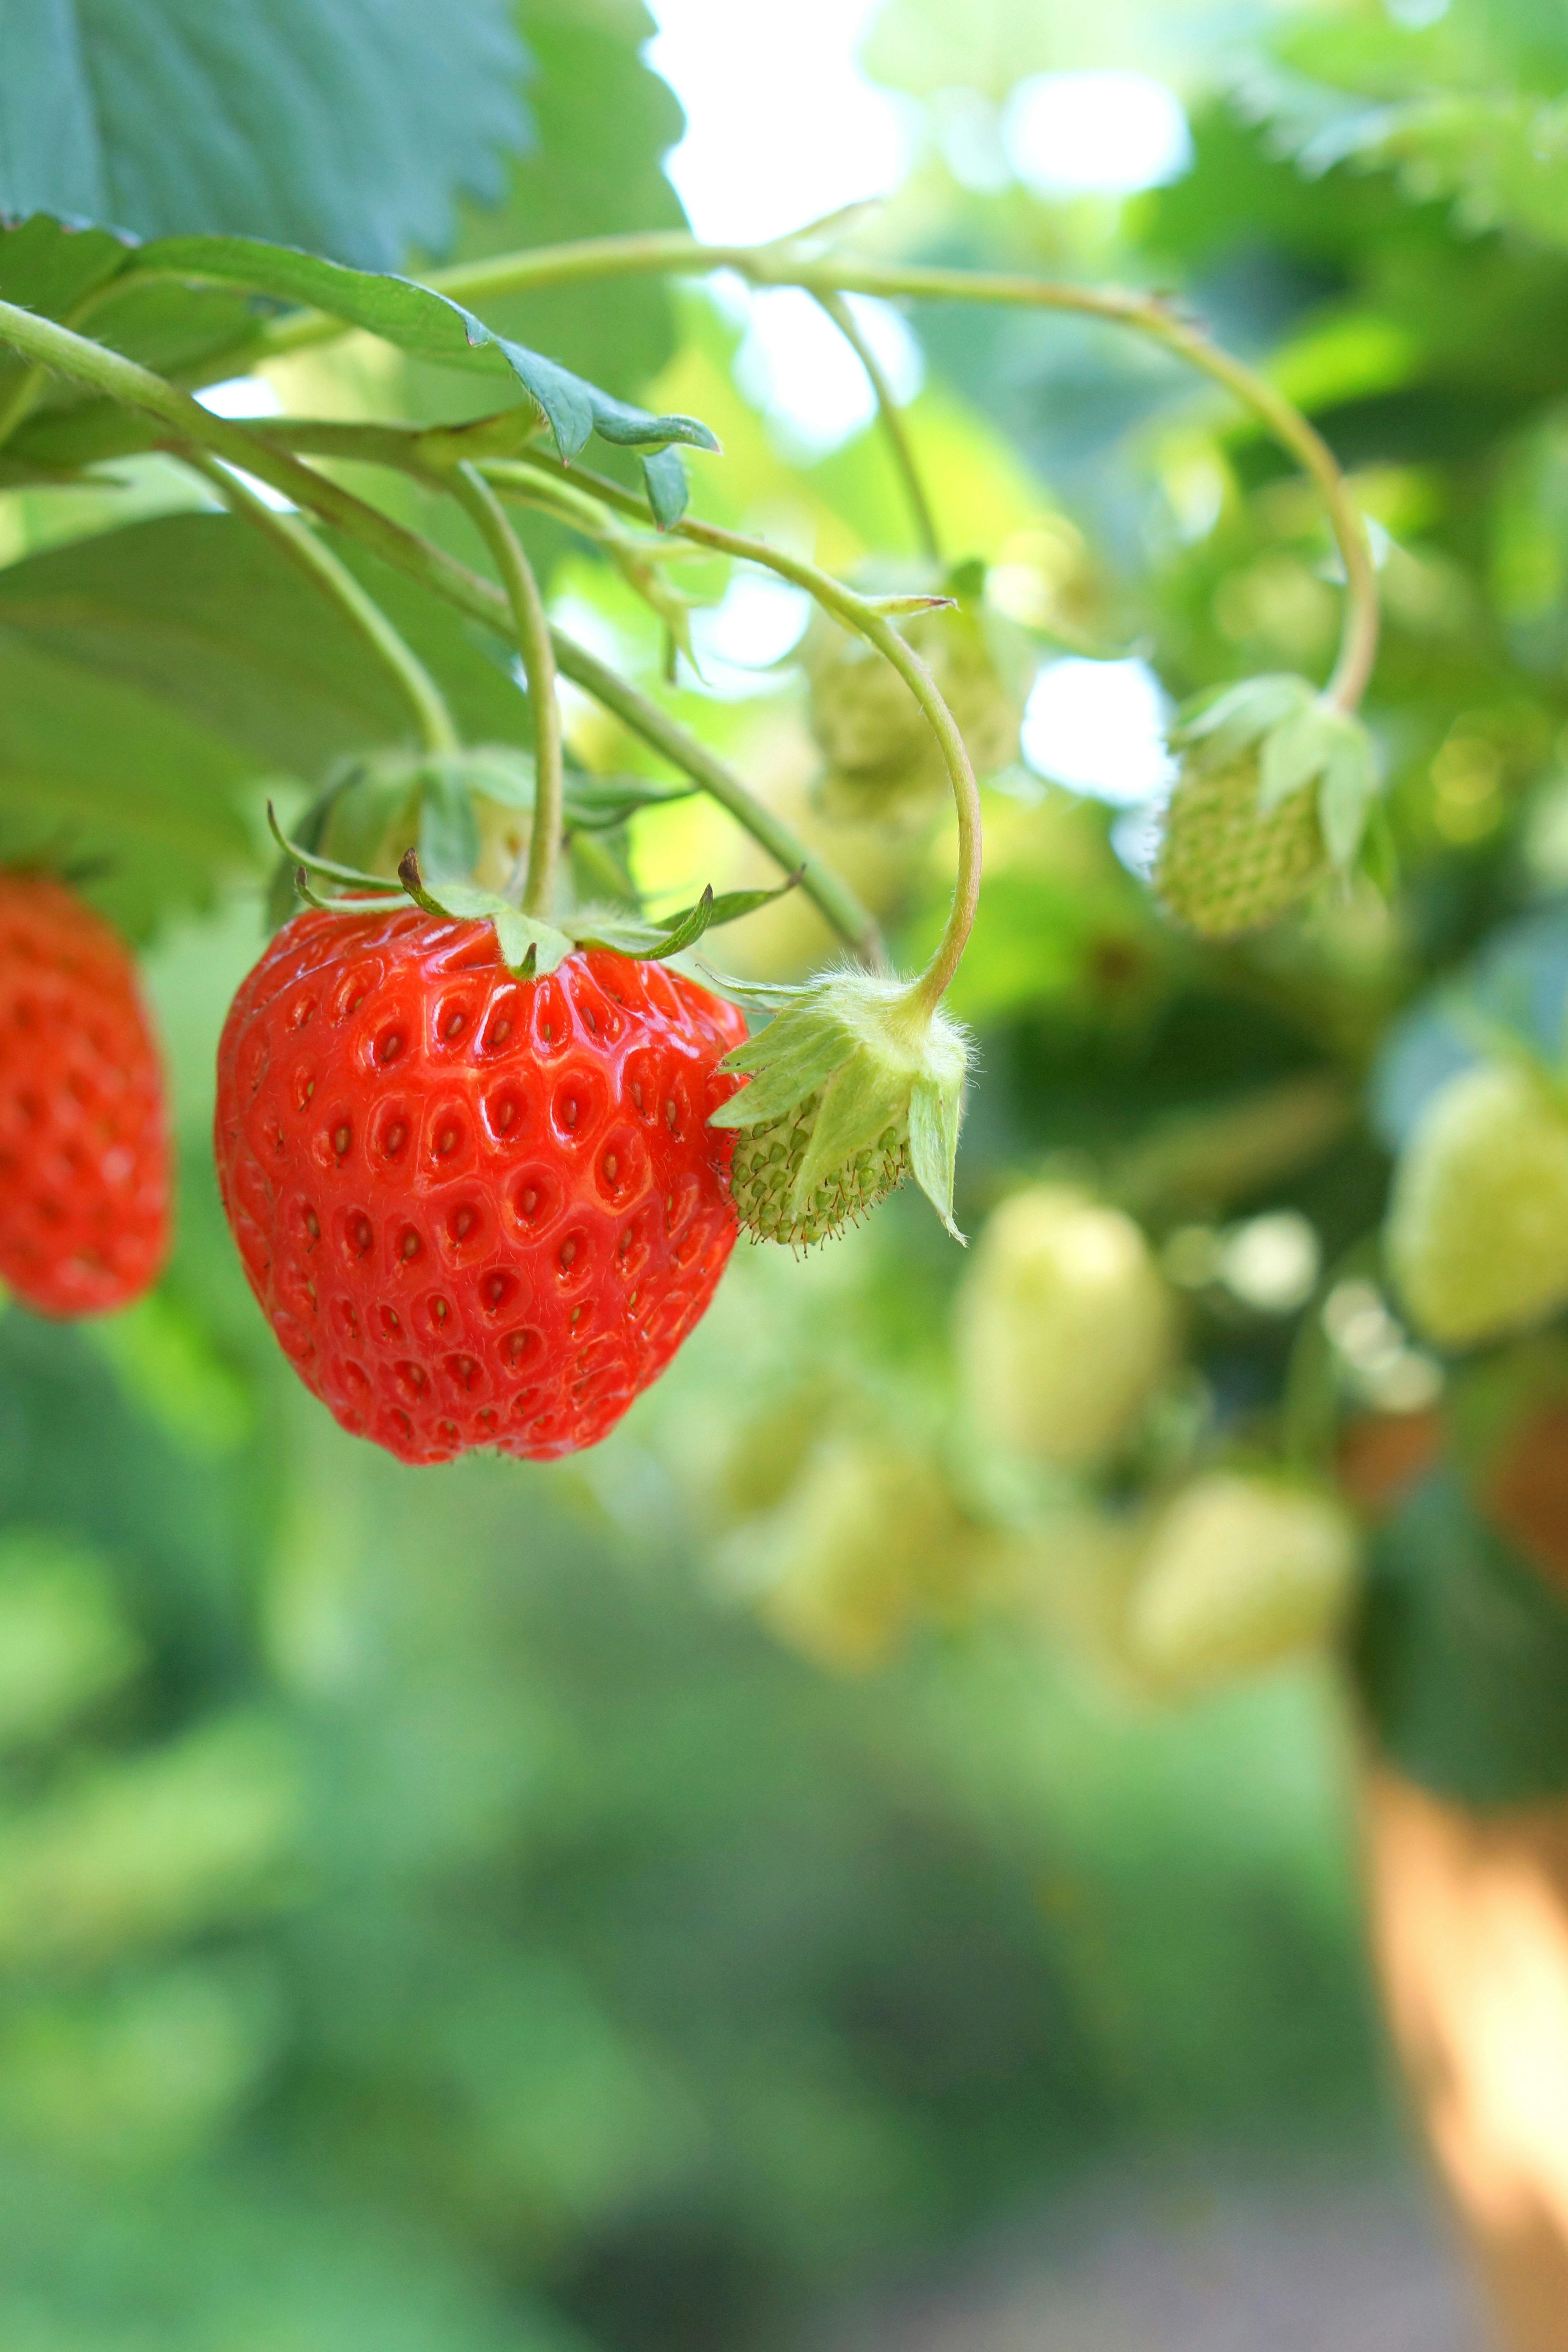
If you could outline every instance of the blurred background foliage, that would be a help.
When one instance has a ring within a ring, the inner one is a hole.
[[[878,2279],[942,2260],[1092,2168],[1195,2147],[1398,2162],[1359,1937],[1348,1824],[1351,1713],[1322,1659],[1169,1708],[1098,1675],[1064,1628],[1064,1562],[1096,1529],[1071,1476],[1026,1477],[967,1418],[951,1339],[962,1257],[908,1201],[808,1263],[745,1249],[678,1365],[603,1449],[571,1465],[407,1472],[343,1436],[300,1393],[254,1311],[221,1222],[205,1148],[216,1028],[260,938],[265,792],[295,804],[349,741],[392,722],[344,650],[254,596],[277,687],[258,702],[221,683],[126,768],[104,770],[112,709],[63,749],[58,723],[201,616],[205,496],[162,457],[129,457],[62,489],[12,471],[0,514],[0,816],[10,853],[59,821],[114,858],[101,897],[141,939],[176,1080],[184,1177],[177,1257],[155,1297],[99,1327],[0,1318],[0,2336],[27,2352],[703,2350],[803,2342],[811,2316]],[[1159,920],[1141,880],[1168,699],[1258,669],[1327,667],[1338,615],[1333,555],[1315,500],[1247,420],[1157,352],[1081,320],[964,307],[879,315],[947,556],[978,561],[1027,707],[1021,760],[992,779],[983,915],[954,997],[982,1048],[959,1170],[963,1224],[1040,1176],[1090,1187],[1141,1218],[1182,1309],[1183,1354],[1117,1475],[1130,1486],[1279,1434],[1289,1367],[1312,1358],[1332,1399],[1413,1426],[1442,1377],[1391,1319],[1367,1249],[1412,1088],[1384,1057],[1380,1125],[1356,1109],[1391,1024],[1509,925],[1560,958],[1540,919],[1568,882],[1568,412],[1563,409],[1568,35],[1529,0],[1226,12],[1128,0],[887,0],[867,20],[864,71],[895,99],[908,168],[856,241],[890,255],[1171,288],[1310,412],[1374,522],[1388,630],[1372,701],[1404,884],[1394,910],[1363,887],[1242,948],[1200,950]],[[350,58],[339,132],[305,193],[277,170],[237,191],[198,149],[150,172],[184,59],[179,11],[120,0],[82,69],[100,89],[137,22],[145,72],[73,179],[16,136],[9,211],[52,205],[134,230],[239,229],[407,266],[682,219],[663,161],[682,129],[637,0],[447,0],[370,65],[348,0],[310,11],[324,49],[301,86],[259,49],[205,59],[216,86],[255,74],[260,153],[319,153],[312,98]],[[894,469],[871,416],[824,431],[800,298],[632,278],[495,304],[492,320],[622,394],[705,417],[726,455],[692,462],[699,511],[795,542],[837,571],[920,561]],[[694,658],[668,679],[658,617],[584,543],[536,530],[556,612],[721,748],[850,875],[913,958],[940,925],[951,847],[940,812],[878,824],[822,793],[791,592],[692,562]],[[1028,142],[1038,77],[1137,68],[1182,98],[1188,142],[1142,187],[1057,184]],[[472,413],[465,381],[358,337],[268,366],[269,398],[288,412],[436,417]],[[656,905],[762,873],[719,813],[693,800],[640,816],[622,849]],[[1393,1694],[1384,1728],[1410,1769],[1463,1790],[1556,1784],[1561,1738],[1497,1775]],[[517,729],[487,649],[376,578],[479,732]],[[791,976],[830,947],[805,902],[786,898],[726,938],[735,969]],[[90,562],[146,583],[148,652],[113,650],[75,545],[115,522]],[[1408,1612],[1416,1526],[1388,1533],[1369,1673]],[[572,696],[574,751],[606,772],[649,766],[638,743]],[[1456,1486],[1444,1520],[1459,1583],[1471,1503]],[[37,117],[75,121],[40,52]],[[733,110],[769,105],[762,40]],[[282,41],[291,11],[269,0],[252,29]],[[433,25],[456,37],[426,87]]]

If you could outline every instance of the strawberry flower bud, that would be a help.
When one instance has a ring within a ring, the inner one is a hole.
[[[858,971],[833,972],[791,994],[765,1029],[726,1056],[720,1068],[745,1076],[750,1082],[712,1115],[710,1124],[737,1132],[729,1185],[742,1225],[756,1236],[800,1246],[827,1238],[881,1201],[912,1173],[951,1234],[962,1240],[952,1219],[953,1168],[970,1049],[963,1033],[945,1013],[927,1008],[909,982]]]
[[[1320,698],[1307,679],[1283,673],[1249,679],[1182,713],[1170,739],[1181,769],[1168,808],[1155,876],[1156,888],[1173,915],[1205,936],[1231,939],[1277,919],[1331,871],[1349,872],[1356,860],[1380,783],[1375,751],[1361,720]]]

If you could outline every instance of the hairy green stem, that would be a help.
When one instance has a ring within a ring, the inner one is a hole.
[[[1144,333],[1230,392],[1310,474],[1322,495],[1345,572],[1346,614],[1339,657],[1324,693],[1340,709],[1353,709],[1370,676],[1379,634],[1376,579],[1365,527],[1331,451],[1301,413],[1264,377],[1220,348],[1163,298],[1131,289],[1088,287],[1016,275],[846,257],[806,236],[753,247],[709,245],[676,231],[580,241],[491,257],[432,273],[430,286],[468,305],[521,291],[629,274],[703,275],[731,268],[755,285],[798,287],[821,298],[855,292],[893,299],[985,302],[1009,307],[1053,309],[1094,317]],[[329,341],[347,329],[323,313],[301,311],[264,329],[258,348],[261,356]]]
[[[693,542],[768,568],[808,592],[814,599],[871,643],[903,677],[931,726],[949,774],[958,819],[958,861],[952,907],[941,940],[917,987],[914,1002],[929,1013],[935,1009],[956,971],[974,921],[981,879],[982,830],[979,795],[972,764],[961,733],[925,663],[871,603],[811,563],[743,535],[687,517],[672,529]]]
[[[0,341],[37,363],[160,421],[175,447],[202,446],[281,492],[499,634],[510,617],[501,593],[457,560],[236,422],[221,418],[148,370],[57,323],[0,300]],[[802,887],[841,938],[863,958],[875,962],[880,950],[877,925],[848,886],[689,731],[558,629],[552,635],[559,668],[723,805],[786,872],[802,869]]]
[[[408,704],[425,749],[441,756],[458,751],[461,741],[446,702],[433,677],[372,597],[320,537],[292,514],[271,509],[219,460],[194,449],[183,460],[212,484],[227,505],[279,543],[342,611],[381,659]]]
[[[884,435],[907,498],[922,552],[938,564],[942,559],[933,514],[917,466],[892,385],[843,294],[818,290],[815,299],[856,353],[874,394]]]
[[[547,615],[533,571],[495,492],[470,463],[465,461],[450,470],[450,488],[480,532],[500,574],[511,613],[529,694],[535,747],[535,796],[521,910],[548,919],[553,911],[557,887],[563,805],[563,742],[554,655]]]

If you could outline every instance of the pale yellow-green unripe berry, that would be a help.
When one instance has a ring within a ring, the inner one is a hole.
[[[1174,1695],[1267,1667],[1330,1637],[1344,1617],[1354,1586],[1360,1548],[1351,1517],[1331,1495],[1255,1475],[1215,1471],[1195,1480],[1157,1515],[1142,1547],[1124,1602],[1121,1645],[1125,1665],[1148,1685]]]
[[[1030,1187],[1002,1203],[983,1232],[959,1303],[958,1340],[967,1402],[977,1429],[1020,1454],[1068,1468],[1089,1469],[1110,1456],[1130,1435],[1172,1362],[1176,1331],[1173,1300],[1141,1229],[1129,1217],[1075,1187],[1049,1182]]]

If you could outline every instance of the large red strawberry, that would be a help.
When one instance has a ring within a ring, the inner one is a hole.
[[[154,1281],[168,1245],[170,1183],[163,1073],[140,995],[132,960],[118,935],[59,881],[40,874],[0,873],[0,1276],[26,1305],[47,1316],[65,1318],[111,1311],[130,1303]]]
[[[521,980],[504,963],[492,923],[437,917],[412,907],[359,914],[342,907],[300,913],[279,933],[236,997],[220,1043],[215,1143],[222,1196],[253,1288],[300,1375],[342,1423],[409,1462],[432,1463],[485,1444],[532,1459],[558,1456],[599,1441],[662,1369],[707,1306],[736,1235],[724,1175],[731,1141],[706,1122],[734,1085],[716,1066],[745,1033],[738,1012],[660,964],[603,950],[574,950],[544,980]]]

